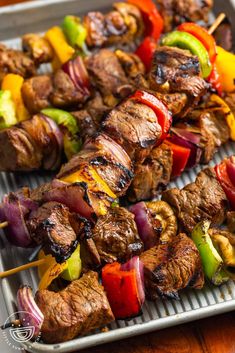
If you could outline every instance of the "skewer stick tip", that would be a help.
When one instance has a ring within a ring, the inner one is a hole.
[[[208,32],[210,34],[212,34],[216,29],[223,21],[225,19],[226,15],[225,13],[220,13],[209,29]]]

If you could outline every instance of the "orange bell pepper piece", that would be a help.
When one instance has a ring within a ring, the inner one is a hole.
[[[231,92],[235,91],[235,55],[229,52],[218,46],[217,47],[217,52],[218,54],[215,62],[216,62],[217,71],[221,77],[221,82],[223,91],[226,92]]]

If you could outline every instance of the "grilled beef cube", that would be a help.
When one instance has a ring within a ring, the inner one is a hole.
[[[139,57],[133,53],[128,53],[122,50],[119,49],[115,51],[115,55],[116,55],[124,71],[126,76],[130,79],[135,79],[137,75],[144,75],[145,73],[145,68],[143,63]]]
[[[48,202],[40,206],[36,211],[32,212],[27,223],[31,238],[38,244],[42,244],[45,252],[50,254],[56,258],[57,262],[63,262],[71,255],[75,248],[77,244],[77,235],[71,225],[71,222],[75,223],[75,220],[71,221],[73,216],[69,211],[68,207],[60,203],[56,202]]]
[[[218,26],[213,34],[213,36],[215,39],[217,45],[224,48],[225,50],[230,51],[232,50],[233,42],[232,27],[230,22],[226,18],[224,22]]]
[[[37,66],[43,63],[47,63],[52,61],[54,56],[53,50],[50,44],[45,37],[39,35],[34,33],[27,33],[29,34],[25,34],[22,38],[22,44],[23,50],[30,56]]]
[[[96,91],[93,97],[87,102],[85,107],[88,112],[96,124],[99,126],[100,123],[106,115],[112,108],[106,104],[105,103],[99,91]]]
[[[187,96],[185,93],[172,93],[168,94],[166,93],[154,92],[153,94],[165,104],[168,109],[172,114],[173,117],[178,116],[179,116],[186,106],[188,101]]]
[[[106,215],[99,217],[97,221],[93,230],[93,236],[92,238],[94,242],[101,259],[102,263],[111,263],[117,261],[122,261],[124,262],[136,255],[138,255],[144,250],[143,244],[139,236],[136,224],[134,220],[134,215],[130,212],[124,208],[120,207],[115,207],[110,209]]]
[[[143,32],[143,23],[142,16],[138,8],[130,4],[122,3],[121,2],[114,4],[114,10],[105,15],[100,12],[89,12],[84,18],[84,24],[87,30],[86,44],[90,47],[103,47],[108,45],[119,44],[119,45],[132,43],[135,38],[140,37]]]
[[[63,71],[63,70],[60,69],[56,71],[56,72],[53,76],[53,91],[50,97],[50,100],[52,104],[53,105],[60,108],[64,108],[72,106],[76,106],[76,107],[80,104],[84,104],[88,97],[87,91],[83,91],[77,88],[73,82],[70,78],[68,74]]]
[[[211,220],[212,225],[219,225],[223,223],[228,205],[226,196],[220,184],[217,180],[215,171],[211,168],[207,168],[198,174],[196,181],[187,185],[182,189],[173,188],[164,192],[163,193],[162,199],[171,205],[174,210],[180,225],[184,231],[190,234],[197,223],[205,219]]]
[[[103,130],[125,149],[132,161],[141,163],[149,154],[161,135],[161,128],[157,120],[155,112],[148,106],[137,102],[131,99],[129,99],[119,104],[116,108],[112,109],[102,124]]]
[[[233,233],[235,232],[235,211],[228,211],[226,215],[226,223],[229,231]]]
[[[169,32],[182,22],[195,22],[201,20],[207,22],[208,20],[208,15],[213,5],[213,0],[202,0],[198,1],[194,0],[157,0],[156,3],[162,16],[164,20],[164,31]]]
[[[159,187],[163,187],[169,183],[171,175],[173,162],[173,155],[172,151],[170,147],[167,143],[162,143],[160,146],[156,147],[151,150],[150,154],[143,163],[139,164],[135,167],[135,175],[131,185],[128,191],[128,199],[132,202],[137,202],[143,200],[148,200],[153,198],[157,196]]]
[[[165,93],[173,93],[175,92],[187,94],[188,100],[186,107],[180,113],[180,117],[184,117],[199,101],[202,96],[206,93],[207,85],[205,81],[199,76],[200,72],[200,65],[198,57],[193,55],[189,52],[178,48],[164,47],[160,47],[155,52],[151,71],[149,75],[150,89],[151,89]]]
[[[83,335],[97,328],[101,328],[114,320],[114,317],[102,285],[99,284],[97,273],[91,271],[81,276],[83,277],[72,282],[63,290],[57,293],[47,290],[39,290],[36,294],[35,299],[37,304],[44,315],[44,319],[42,329],[42,338],[45,343],[55,343],[64,342],[72,339],[79,335]]]
[[[192,240],[183,233],[181,233],[174,237],[171,243],[165,244],[161,244],[150,249],[141,254],[140,258],[144,266],[144,272],[145,288],[148,299],[154,300],[158,297],[178,298],[178,291],[186,287],[190,287],[198,289],[202,288],[204,284],[204,279],[200,256],[196,246]]]
[[[83,150],[70,159],[71,160],[62,167],[57,177],[60,178],[73,173],[79,169],[80,165],[85,162],[90,164],[107,184],[114,193],[119,196],[124,194],[129,186],[133,177],[133,172],[131,160],[124,150],[113,140],[108,136],[104,134],[99,134],[89,139],[85,142]]]
[[[30,171],[41,168],[48,170],[57,169],[61,162],[61,153],[62,155],[61,147],[58,142],[57,137],[49,121],[40,115],[35,115],[32,119],[24,121],[10,128],[0,131],[0,144],[1,148],[0,171]]]
[[[1,82],[4,76],[8,73],[12,73],[20,75],[26,78],[33,76],[36,74],[36,68],[34,63],[32,59],[27,56],[27,55],[20,51],[12,49],[9,49],[2,44],[0,44],[0,82]]]
[[[98,130],[98,126],[93,119],[86,109],[84,109],[77,111],[73,111],[71,114],[76,118],[79,128],[79,132],[81,137],[85,140],[85,138],[93,136],[97,131]]]
[[[118,100],[114,97],[123,98],[132,92],[133,88],[129,85],[128,80],[122,67],[118,60],[117,56],[111,51],[107,49],[103,49],[98,52],[92,55],[87,59],[86,65],[88,72],[94,85],[101,93],[103,97],[105,104],[112,107],[117,104]]]
[[[43,75],[41,76],[36,76],[31,78],[24,81],[21,92],[22,92],[22,97],[25,104],[25,105],[30,113],[34,114],[40,112],[41,110],[50,106],[50,94],[51,96],[53,90],[51,77],[48,75]]]

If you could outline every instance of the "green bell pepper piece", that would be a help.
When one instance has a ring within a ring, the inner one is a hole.
[[[0,129],[3,129],[11,126],[16,124],[17,122],[16,111],[14,103],[11,97],[11,92],[7,90],[1,90],[0,93]]]
[[[195,226],[192,232],[191,237],[197,247],[201,257],[202,263],[203,268],[205,276],[215,285],[219,285],[228,280],[229,278],[225,272],[223,268],[223,260],[214,246],[208,232],[210,226],[210,222],[206,220],[199,223]]]
[[[72,281],[77,279],[80,277],[82,268],[82,264],[80,256],[80,243],[67,261],[68,267],[62,272],[61,277],[66,280],[68,281]]]
[[[53,120],[60,126],[62,126],[63,135],[64,149],[65,154],[68,159],[69,159],[75,154],[80,151],[82,144],[82,143],[81,139],[78,134],[79,132],[79,128],[76,119],[73,115],[66,111],[54,108],[46,108],[41,111],[43,114],[47,116]]]
[[[163,37],[161,44],[167,46],[179,47],[180,48],[189,50],[190,52],[198,57],[201,67],[202,74],[203,78],[207,78],[210,74],[212,70],[212,66],[209,57],[209,55],[206,49],[200,41],[192,35],[186,32],[178,31],[173,31]]]
[[[74,135],[79,132],[79,128],[78,127],[77,122],[74,116],[68,112],[60,109],[52,108],[46,108],[41,111],[43,114],[47,116],[53,120],[59,125],[61,125],[67,128],[68,131],[73,135]]]
[[[79,17],[68,15],[69,16],[65,16],[62,24],[62,28],[65,35],[70,45],[74,47],[78,47],[83,48],[86,40],[87,32],[86,28],[82,25]]]

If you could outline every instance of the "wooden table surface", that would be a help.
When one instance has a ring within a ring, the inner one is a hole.
[[[82,353],[165,353],[235,353],[235,312],[231,312],[223,315],[219,315],[211,318],[200,320],[194,322],[155,332],[113,343],[82,351]],[[20,2],[30,1],[28,0],[0,0],[0,6],[14,4]]]

